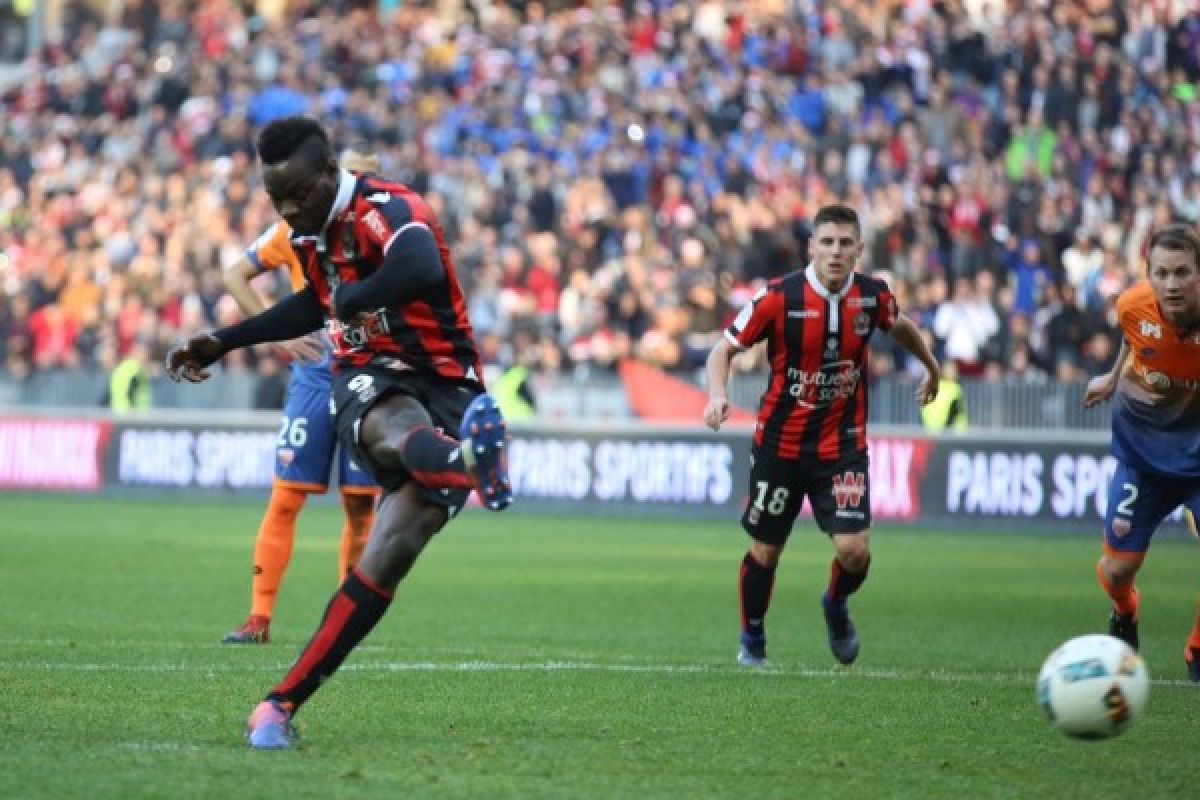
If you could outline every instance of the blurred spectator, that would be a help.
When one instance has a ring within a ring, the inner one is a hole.
[[[988,300],[977,295],[974,282],[966,277],[959,277],[955,282],[951,299],[938,307],[932,321],[932,331],[941,345],[941,351],[947,360],[955,361],[957,371],[965,377],[979,377],[983,371],[983,348],[990,338],[999,331],[1000,321]]]
[[[133,343],[127,355],[113,369],[110,378],[108,390],[108,404],[113,413],[122,414],[151,408],[152,396],[149,376],[146,367],[149,356],[149,350],[145,343],[139,340]]]
[[[920,416],[923,427],[930,433],[939,433],[948,429],[957,432],[965,431],[968,426],[968,418],[962,386],[958,383],[955,362],[951,360],[944,364],[935,399],[920,409]]]
[[[1111,299],[1141,275],[1144,243],[1152,228],[1177,219],[1199,221],[1200,11],[1185,3],[1111,2],[1012,4],[882,2],[720,4],[486,4],[486,13],[458,13],[459,4],[280,3],[262,16],[249,3],[125,0],[108,18],[79,13],[0,89],[0,341],[6,373],[99,367],[130,354],[139,340],[155,351],[182,335],[230,320],[238,312],[223,290],[220,270],[275,218],[254,168],[253,136],[262,123],[288,112],[319,115],[342,144],[380,153],[383,171],[428,196],[443,221],[487,360],[511,365],[518,335],[539,353],[531,372],[608,370],[630,354],[672,370],[694,370],[714,335],[765,280],[804,266],[810,217],[824,202],[848,201],[862,212],[867,254],[862,268],[884,276],[964,377],[1071,377],[1107,356],[1101,342],[1112,337]],[[261,372],[266,396],[278,363],[250,351],[227,365]],[[0,20],[0,59],[19,57],[24,26]],[[904,376],[911,365],[881,344],[882,371]],[[762,363],[753,352],[739,359],[739,369]]]
[[[285,403],[289,374],[277,358],[272,353],[260,357],[258,364],[259,377],[254,389],[253,408],[263,410],[282,410]]]

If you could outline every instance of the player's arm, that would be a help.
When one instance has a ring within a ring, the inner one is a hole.
[[[923,405],[933,401],[937,394],[940,377],[940,367],[915,324],[904,313],[898,313],[888,333],[893,340],[922,363],[926,370],[926,375],[919,384],[916,395],[918,402]]]
[[[366,279],[352,283],[339,285],[333,295],[332,303],[334,316],[343,321],[351,320],[361,313],[388,306],[400,304],[445,281],[446,275],[437,242],[432,231],[423,222],[413,221],[401,227],[383,247],[384,260],[379,269]]]
[[[244,255],[224,270],[224,286],[233,297],[242,313],[247,316],[254,316],[265,310],[266,305],[249,282],[262,273],[262,269],[247,256]]]
[[[251,284],[252,280],[265,272],[263,267],[254,261],[250,255],[244,255],[224,270],[224,284],[244,315],[253,316],[265,311],[266,305],[258,293]],[[290,356],[301,361],[315,362],[321,360],[325,352],[322,340],[313,336],[307,336],[288,342],[279,343],[279,347]]]
[[[1122,337],[1120,348],[1113,366],[1110,371],[1091,379],[1087,384],[1083,401],[1086,408],[1090,408],[1109,400],[1114,393],[1131,351],[1126,339]]]
[[[166,362],[168,373],[176,380],[185,379],[191,382],[200,382],[211,376],[206,368],[232,350],[267,342],[274,342],[292,339],[320,329],[324,323],[324,315],[320,302],[311,286],[307,286],[262,312],[233,325],[211,332],[197,334],[168,352]]]
[[[714,430],[719,430],[721,424],[727,420],[730,410],[727,392],[727,385],[731,370],[732,361],[738,353],[769,337],[776,321],[784,312],[781,291],[772,291],[769,287],[759,290],[755,295],[741,310],[711,350],[706,362],[705,373],[709,391],[709,398],[704,411],[704,422]]]
[[[740,348],[723,335],[714,345],[706,361],[705,372],[709,394],[709,398],[704,411],[704,420],[707,426],[716,431],[728,419],[730,408],[727,393],[727,385],[731,370],[732,359],[740,352]]]

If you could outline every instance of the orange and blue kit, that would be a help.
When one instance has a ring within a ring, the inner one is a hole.
[[[1200,325],[1180,330],[1164,318],[1150,285],[1144,282],[1125,291],[1117,300],[1118,321],[1131,354],[1117,386],[1112,424],[1112,450],[1118,464],[1109,488],[1105,527],[1105,545],[1111,552],[1137,554],[1147,551],[1151,536],[1164,519],[1180,505],[1186,505],[1195,513],[1200,512]]]

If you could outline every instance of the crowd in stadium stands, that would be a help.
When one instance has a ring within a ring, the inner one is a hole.
[[[60,41],[45,48],[39,67],[3,92],[0,132],[0,364],[16,379],[38,370],[108,367],[140,342],[158,352],[185,333],[230,322],[238,310],[222,287],[222,269],[275,220],[253,161],[254,132],[273,117],[302,112],[320,117],[343,145],[381,154],[384,173],[429,196],[446,229],[486,361],[503,365],[519,358],[537,370],[608,369],[624,355],[683,372],[700,366],[715,334],[766,279],[803,266],[810,217],[821,204],[841,199],[860,210],[865,226],[865,269],[888,277],[901,303],[965,375],[1008,381],[1079,380],[1109,364],[1115,352],[1114,296],[1139,276],[1146,233],[1169,220],[1200,220],[1200,14],[1183,3],[1112,0],[751,2],[466,3],[457,21],[438,16],[450,3],[403,3],[391,12],[344,2],[291,2],[278,20],[255,16],[250,3],[125,0],[121,18],[107,22],[76,8]],[[910,369],[883,339],[872,365],[877,374]],[[228,368],[257,370],[269,355],[229,355]]]

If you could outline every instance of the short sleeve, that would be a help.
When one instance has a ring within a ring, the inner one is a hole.
[[[895,296],[886,283],[880,281],[878,285],[878,297],[879,311],[877,321],[877,327],[886,333],[892,328],[899,316],[899,310]]]
[[[1134,310],[1138,307],[1138,287],[1133,287],[1122,292],[1118,297],[1115,304],[1118,326],[1127,338],[1134,330],[1137,315]]]
[[[290,229],[284,224],[276,223],[269,228],[247,249],[246,254],[247,259],[262,271],[277,269],[281,267],[290,267],[294,257],[292,251],[290,243]]]
[[[427,226],[415,217],[414,210],[407,197],[385,187],[369,186],[363,197],[365,204],[358,221],[359,229],[366,238],[386,253],[390,246],[401,232],[414,225]]]
[[[769,288],[764,288],[757,293],[742,309],[725,331],[725,336],[728,341],[739,349],[749,348],[769,335],[782,309],[782,292]]]

